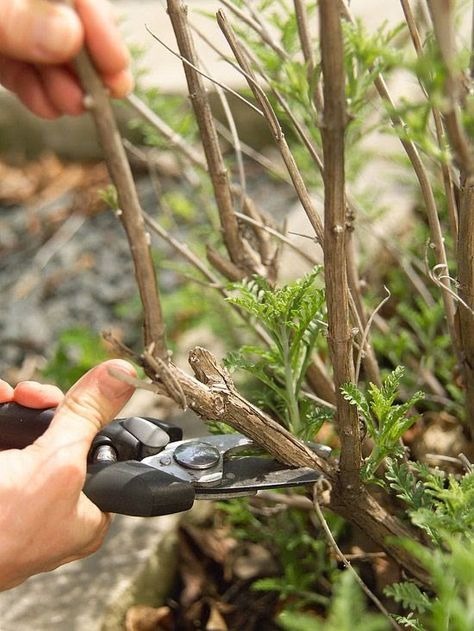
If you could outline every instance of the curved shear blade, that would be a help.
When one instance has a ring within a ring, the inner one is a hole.
[[[211,486],[195,487],[196,499],[224,499],[235,497],[252,495],[263,489],[289,488],[304,486],[315,483],[323,475],[318,471],[308,468],[289,468],[278,463],[273,459],[248,456],[238,458],[233,458],[225,462],[223,476],[219,483]]]

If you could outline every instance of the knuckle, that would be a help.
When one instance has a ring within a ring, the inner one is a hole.
[[[98,401],[90,392],[82,392],[78,394],[72,391],[67,394],[62,406],[66,412],[91,424],[96,431],[99,431],[104,423],[104,417]]]

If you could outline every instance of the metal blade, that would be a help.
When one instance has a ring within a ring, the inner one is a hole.
[[[263,451],[257,455],[253,454],[255,445],[251,440],[240,434],[212,435],[201,438],[170,443],[161,453],[142,459],[143,463],[167,473],[184,481],[190,482],[195,487],[196,499],[221,499],[255,494],[259,490],[265,489],[299,487],[316,482],[322,475],[319,471],[308,468],[292,468],[280,463]],[[311,448],[324,457],[328,457],[332,450],[326,446],[307,443]]]
[[[256,457],[232,458],[224,464],[224,473],[221,481],[215,485],[202,487],[198,486],[195,488],[196,494],[196,499],[224,499],[235,497],[252,495],[261,490],[268,489],[301,487],[312,484],[319,480],[322,475],[319,471],[308,468],[289,468],[279,464],[275,460]]]

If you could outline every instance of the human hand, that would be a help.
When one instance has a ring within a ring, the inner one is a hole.
[[[121,360],[110,360],[99,365],[88,372],[69,390],[60,404],[49,428],[36,442],[22,450],[7,450],[0,453],[0,590],[16,586],[34,574],[51,570],[63,564],[91,554],[99,548],[106,534],[111,518],[99,510],[82,492],[86,474],[88,451],[96,433],[116,416],[133,392],[133,388],[109,374],[110,367],[134,376],[134,369],[129,363]],[[36,389],[37,403],[53,403],[58,394],[46,388],[41,394]],[[31,406],[33,388],[29,387],[29,398],[23,400],[20,387],[14,401]],[[0,392],[7,390],[5,382],[1,382]]]
[[[0,83],[13,92],[35,114],[46,119],[54,119],[64,114],[79,115],[84,111],[83,99],[84,94],[71,63],[85,43],[96,68],[113,97],[122,98],[133,88],[133,81],[129,66],[129,54],[115,26],[110,5],[106,0],[75,0],[75,11],[66,5],[48,0],[0,0]]]

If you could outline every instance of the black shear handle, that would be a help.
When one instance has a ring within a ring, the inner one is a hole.
[[[126,461],[110,464],[99,464],[89,465],[87,479],[84,488],[84,492],[102,511],[144,517],[167,515],[188,510],[192,507],[195,497],[195,492],[192,485],[172,476],[138,461]]]
[[[88,466],[87,476],[83,491],[102,511],[121,514],[146,517],[170,514],[187,510],[193,505],[195,494],[192,485],[135,460],[131,460],[109,464],[93,464]],[[35,410],[13,403],[0,404],[0,449],[21,449],[26,447],[44,433],[54,416],[54,409]]]
[[[55,408],[43,409],[35,409],[22,406],[16,403],[5,403],[0,405],[0,449],[23,449],[32,443],[44,433],[50,424],[55,412]]]

